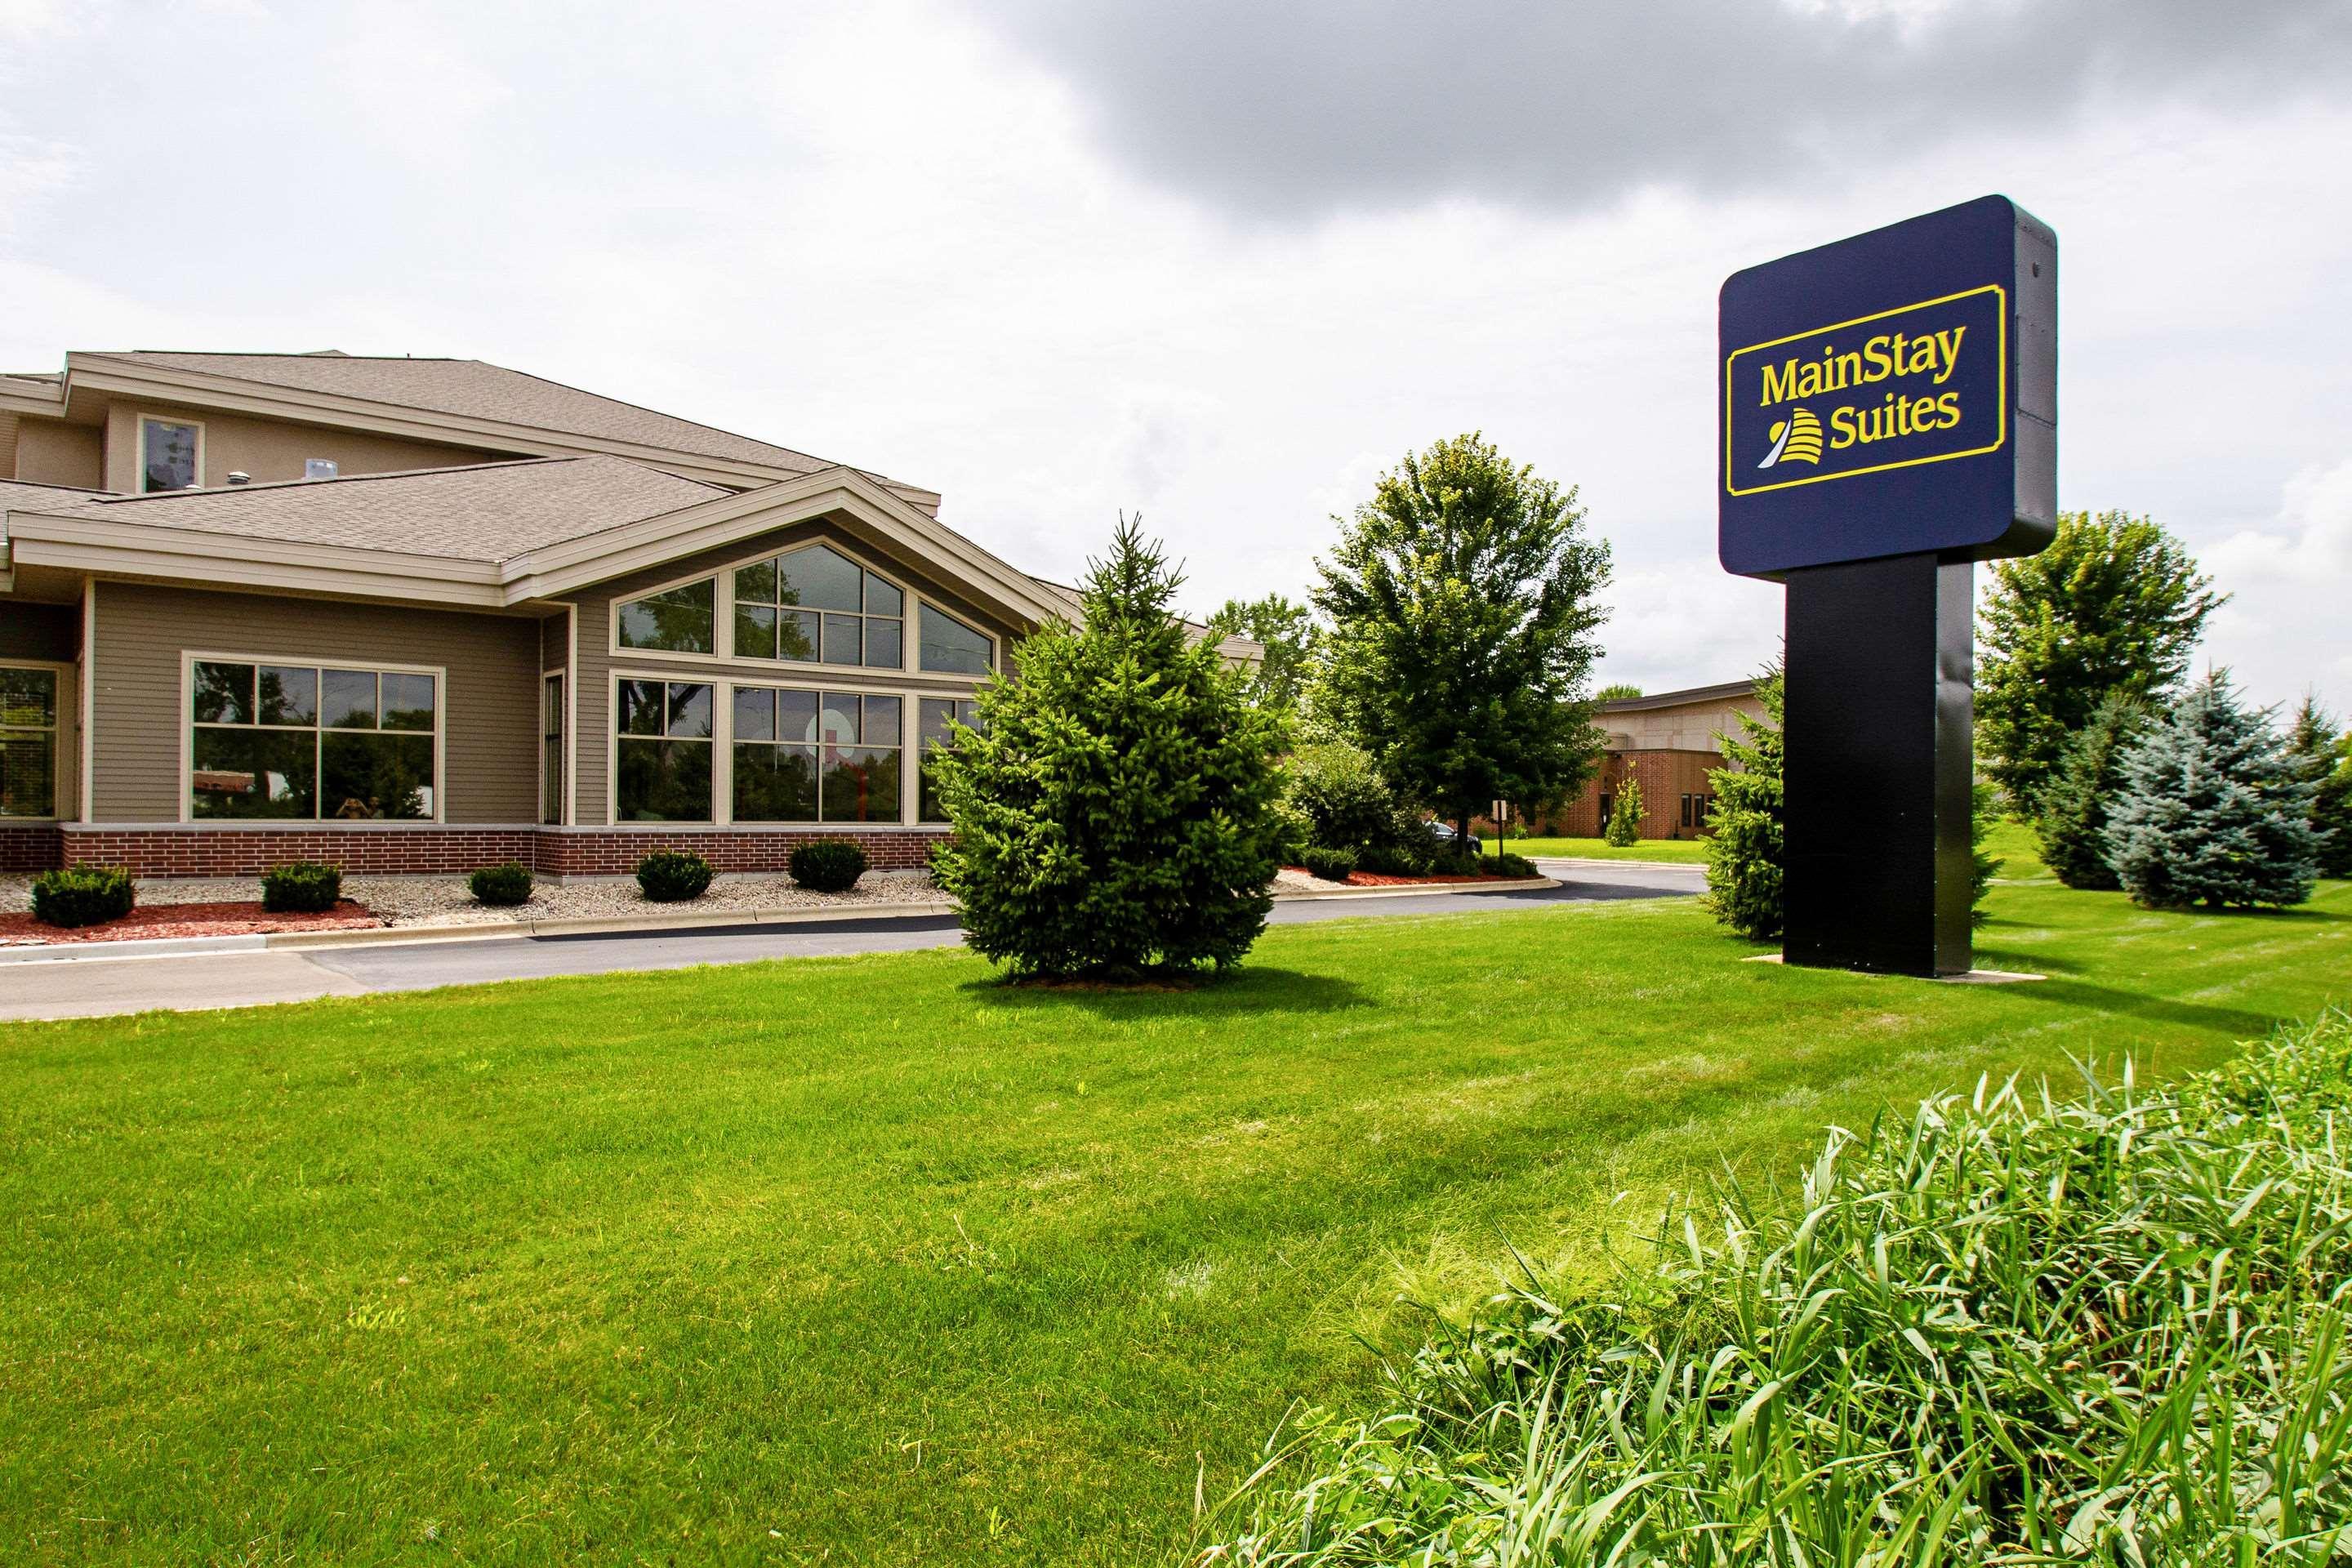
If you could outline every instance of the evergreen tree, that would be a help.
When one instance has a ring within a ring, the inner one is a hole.
[[[1643,816],[1643,802],[1639,781],[1629,773],[1623,780],[1614,798],[1612,813],[1604,830],[1604,839],[1610,846],[1621,847],[1629,847],[1639,841]]]
[[[2282,907],[2304,902],[2312,891],[2318,839],[2308,818],[2314,785],[2296,775],[2267,711],[2244,707],[2222,673],[2200,681],[2127,751],[2122,765],[2124,790],[2111,809],[2105,837],[2108,862],[2135,900],[2148,907]]]
[[[1709,773],[1716,799],[1708,816],[1712,832],[1706,847],[1707,890],[1704,901],[1720,921],[1752,941],[1777,940],[1783,931],[1782,889],[1785,860],[1783,796],[1783,673],[1777,660],[1759,675],[1757,689],[1767,717],[1761,720],[1739,712],[1742,736],[1718,736],[1725,756],[1734,766]]]
[[[2297,776],[2313,785],[2311,821],[2322,837],[2318,854],[2319,875],[2333,878],[2352,877],[2352,732],[2338,733],[2332,716],[2319,706],[2315,694],[2306,693],[2290,727],[2287,748],[2289,761]]]
[[[934,753],[937,781],[956,835],[933,861],[941,885],[961,903],[967,944],[1017,974],[1132,979],[1155,969],[1234,964],[1254,944],[1271,906],[1268,889],[1292,829],[1279,805],[1286,726],[1278,714],[1250,701],[1211,643],[1191,644],[1170,607],[1180,578],[1124,517],[1105,559],[1093,563],[1083,590],[1084,626],[1050,623],[1022,641],[1011,658],[1018,678],[981,688],[978,729],[956,728],[954,745]]]
[[[1372,754],[1381,772],[1408,799],[1439,812],[1463,830],[1497,797],[1536,813],[1580,787],[1603,749],[1586,681],[1599,651],[1593,634],[1606,616],[1594,598],[1609,578],[1609,546],[1588,536],[1575,494],[1516,466],[1474,433],[1408,455],[1347,524],[1311,597],[1328,623],[1328,654],[1311,704]]]
[[[1595,701],[1599,703],[1637,699],[1643,695],[1642,688],[1635,684],[1625,682],[1615,682],[1601,687],[1594,695]]]
[[[2059,773],[2043,793],[2037,827],[2043,859],[2063,885],[2081,889],[2115,890],[2122,885],[2107,860],[2105,836],[2110,808],[2122,789],[2122,758],[2147,722],[2147,706],[2142,699],[2123,691],[2110,693],[2066,752]]]
[[[1231,599],[1207,621],[1212,642],[1235,635],[1260,644],[1264,650],[1263,661],[1247,677],[1245,685],[1256,701],[1294,716],[1298,713],[1315,656],[1317,634],[1309,607],[1276,592],[1252,601]]]
[[[2040,791],[2054,777],[2067,744],[2112,691],[2150,696],[2171,689],[2183,676],[2205,620],[2227,597],[2214,593],[2188,552],[2153,521],[2112,512],[2063,514],[2052,544],[2038,554],[1996,563],[1982,612],[1975,698],[1979,746],[1989,771],[2021,813],[2038,813]]]
[[[1986,904],[1991,883],[2004,861],[1986,848],[1990,837],[2000,819],[2000,800],[1998,789],[1981,779],[1972,785],[1972,810],[1970,828],[1971,875],[1971,926],[1979,928],[1991,919]]]

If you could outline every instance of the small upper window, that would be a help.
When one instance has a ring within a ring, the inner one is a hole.
[[[715,654],[715,579],[705,579],[621,604],[618,640],[623,647],[700,654]]]
[[[920,668],[923,671],[984,675],[993,668],[993,641],[985,634],[929,604],[920,606]]]
[[[195,426],[147,418],[142,424],[142,489],[149,492],[178,490],[194,487],[198,482],[197,462],[198,431]]]

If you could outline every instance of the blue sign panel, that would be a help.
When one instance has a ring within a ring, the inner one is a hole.
[[[1767,577],[1813,565],[1924,552],[1956,560],[2029,553],[2046,544],[2055,522],[2055,236],[2005,199],[1996,195],[1736,273],[1720,292],[1719,554],[1727,571]]]

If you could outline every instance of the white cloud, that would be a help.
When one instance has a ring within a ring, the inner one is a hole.
[[[2228,667],[2259,701],[2288,701],[2307,689],[2315,689],[2342,714],[2352,700],[2352,458],[2326,466],[2306,467],[2285,482],[2276,515],[2262,525],[2242,530],[2202,552],[2202,563],[2234,596],[2210,622],[2206,650],[2211,663]]]

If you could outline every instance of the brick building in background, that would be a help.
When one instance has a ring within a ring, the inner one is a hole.
[[[1702,836],[1714,793],[1708,773],[1726,765],[1717,735],[1740,733],[1738,714],[1763,715],[1753,679],[1602,703],[1598,721],[1608,735],[1607,752],[1599,772],[1578,796],[1558,810],[1533,819],[1529,826],[1539,836],[1599,837],[1626,778],[1638,780],[1645,812],[1640,836],[1644,838],[1690,838]]]

